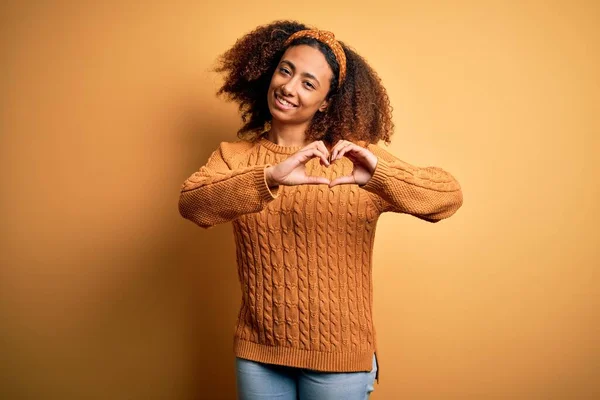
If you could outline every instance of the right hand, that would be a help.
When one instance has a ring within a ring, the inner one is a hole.
[[[268,167],[265,171],[265,175],[266,181],[269,187],[276,187],[280,185],[289,186],[308,184],[324,184],[328,185],[331,182],[326,177],[311,176],[307,175],[305,166],[307,162],[314,158],[319,157],[321,165],[329,166],[329,152],[322,141],[315,141],[306,146],[279,164]]]

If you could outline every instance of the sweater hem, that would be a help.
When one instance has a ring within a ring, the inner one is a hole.
[[[234,338],[234,350],[236,357],[264,363],[307,369],[324,372],[368,372],[372,370],[373,362],[374,349],[352,352],[324,352],[286,347],[264,345],[237,338]]]

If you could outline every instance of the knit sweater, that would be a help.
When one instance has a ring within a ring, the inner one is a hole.
[[[283,147],[263,138],[257,141],[224,142],[210,157],[206,165],[187,179],[181,187],[179,210],[182,216],[205,228],[232,220],[237,256],[237,268],[242,290],[242,300],[234,336],[235,356],[260,362],[332,372],[370,371],[376,346],[373,311],[372,255],[376,224],[380,214],[387,211],[410,214],[431,223],[451,216],[462,205],[462,190],[452,175],[437,167],[420,168],[399,160],[377,145],[365,146],[379,158],[373,176],[366,185],[344,184],[330,188],[326,185],[280,186],[272,191],[266,184],[264,171],[267,166],[279,163],[301,148]],[[316,158],[306,164],[307,175],[325,176],[329,179],[352,173],[353,163],[345,157],[325,167]]]

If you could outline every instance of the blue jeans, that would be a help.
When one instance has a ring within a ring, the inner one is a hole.
[[[374,384],[377,368],[377,362],[374,354],[372,371],[368,372],[333,373],[315,371],[311,370],[260,363],[236,357],[236,372],[238,396],[239,400],[338,400],[367,400],[370,394],[374,389]]]

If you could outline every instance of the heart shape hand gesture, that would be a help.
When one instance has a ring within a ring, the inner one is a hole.
[[[331,187],[341,184],[356,184],[360,186],[365,185],[372,177],[376,168],[378,160],[376,156],[369,150],[349,141],[341,140],[333,147],[331,155],[331,162],[340,159],[344,156],[351,160],[353,164],[353,170],[351,175],[338,177],[333,180],[329,185]]]
[[[367,149],[345,140],[341,140],[332,148],[331,155],[322,141],[315,141],[306,146],[279,164],[267,168],[265,172],[266,181],[269,187],[276,187],[280,185],[289,186],[308,184],[326,184],[331,187],[341,184],[354,184],[363,185],[367,183],[374,173],[377,163],[377,157]],[[313,158],[319,158],[321,165],[329,166],[331,162],[340,159],[345,156],[355,164],[351,175],[339,177],[331,181],[324,177],[306,175],[306,163]]]

